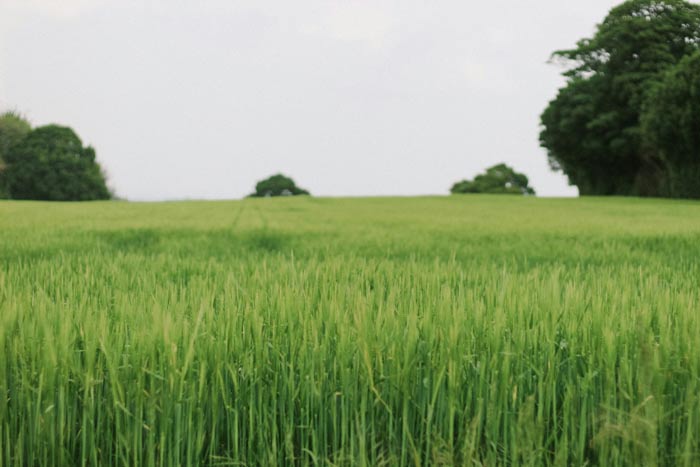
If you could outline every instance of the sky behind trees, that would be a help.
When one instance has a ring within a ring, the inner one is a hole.
[[[282,171],[315,194],[332,196],[446,194],[455,181],[472,176],[501,161],[528,175],[539,196],[568,196],[577,194],[562,175],[551,173],[538,142],[539,115],[563,83],[559,67],[546,63],[552,51],[572,47],[579,38],[590,36],[616,1],[594,0],[584,2],[496,0],[485,2],[446,1],[442,2],[347,0],[258,1],[195,0],[3,0],[0,4],[0,108],[21,110],[34,124],[59,123],[71,126],[96,152],[118,197],[137,200],[240,197],[250,193],[258,180]]]

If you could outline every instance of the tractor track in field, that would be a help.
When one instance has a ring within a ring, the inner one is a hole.
[[[231,225],[231,230],[235,232],[237,229],[244,211],[245,211],[245,202],[241,202],[238,210],[234,216]]]
[[[263,232],[267,232],[269,229],[269,222],[268,218],[263,212],[260,208],[259,206],[255,206],[255,209],[260,219],[260,223],[261,225],[260,230]]]

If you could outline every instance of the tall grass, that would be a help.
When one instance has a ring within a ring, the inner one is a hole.
[[[700,466],[700,204],[650,200],[541,200],[475,196],[454,198],[249,200],[228,203],[80,204],[0,202],[0,466],[335,465]]]

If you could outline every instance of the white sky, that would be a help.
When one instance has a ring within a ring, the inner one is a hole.
[[[568,196],[577,194],[562,175],[551,172],[538,142],[539,115],[563,83],[558,66],[546,64],[552,50],[572,47],[578,39],[590,36],[615,2],[608,0],[490,0],[486,1],[344,0],[0,0],[0,109],[18,109],[36,125],[56,123],[72,126],[85,142],[93,145],[117,195],[135,200],[241,197],[251,192],[257,180],[281,171],[318,196],[446,194],[454,181],[473,176],[492,164],[505,162],[526,173],[540,196]]]

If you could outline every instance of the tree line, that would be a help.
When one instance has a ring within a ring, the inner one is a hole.
[[[0,116],[0,199],[63,201],[82,201],[111,199],[112,195],[107,187],[106,178],[97,160],[94,148],[85,146],[73,130],[65,126],[51,125],[32,128],[29,122],[16,112],[6,112]],[[464,180],[455,184],[451,189],[451,193],[489,193],[534,194],[526,176],[503,164],[490,168],[472,181]],[[276,174],[257,183],[254,192],[248,197],[269,197],[310,195],[308,190],[298,187],[292,178],[281,174]]]
[[[581,195],[613,195],[700,198],[700,6],[683,0],[629,0],[612,9],[590,38],[581,39],[574,48],[553,52],[552,61],[563,64],[566,83],[541,114],[540,144],[546,150],[550,167],[565,174],[571,184],[577,186]],[[28,122],[15,112],[0,115],[0,197],[23,199],[69,200],[107,199],[111,196],[92,147],[86,147],[70,128],[52,125],[32,129]],[[456,182],[450,193],[485,193],[534,194],[526,176],[503,164],[497,164],[473,179]],[[252,197],[309,195],[308,191],[298,187],[290,177],[278,174],[258,183]]]
[[[547,150],[550,166],[566,174],[571,184],[576,185],[582,195],[617,195],[700,198],[700,60],[700,6],[681,0],[630,0],[613,9],[597,28],[593,37],[580,40],[574,49],[557,51],[552,55],[553,61],[564,63],[567,82],[541,115],[542,131],[540,137],[541,144]]]

